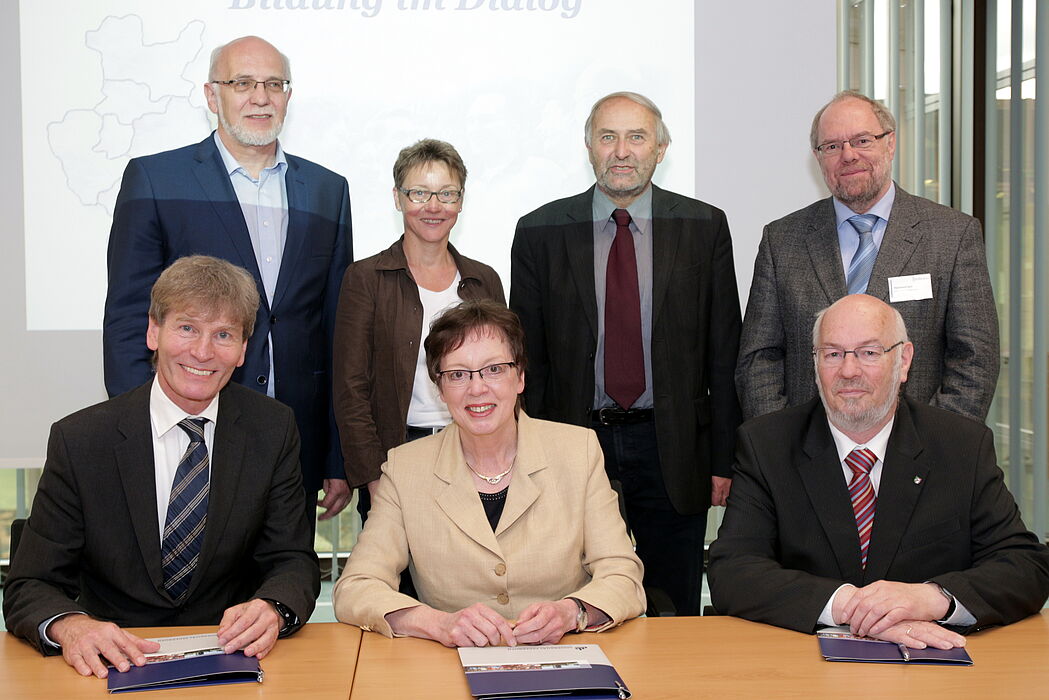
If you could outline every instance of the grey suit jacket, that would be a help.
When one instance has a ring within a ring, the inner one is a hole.
[[[79,611],[125,626],[217,625],[225,609],[255,597],[276,600],[290,608],[303,623],[311,616],[319,589],[319,571],[311,540],[298,464],[298,435],[290,408],[233,382],[222,389],[214,441],[207,525],[199,561],[185,602],[178,604],[164,591],[149,407],[150,382],[115,398],[66,417],[52,427],[45,466],[29,518],[6,585],[3,606],[7,629],[40,648],[38,625],[62,612]]]
[[[713,603],[719,612],[811,633],[826,602],[842,582],[861,586],[880,580],[920,583],[932,580],[951,592],[976,618],[975,628],[1008,624],[1039,610],[1049,594],[1049,551],[1025,526],[996,464],[991,430],[968,418],[906,399],[901,400],[886,450],[866,569],[861,564],[858,533],[845,479],[822,403],[818,400],[749,421],[740,429],[735,473],[724,521],[710,552],[709,580]]]
[[[729,230],[724,212],[712,205],[652,186],[653,228],[653,322],[651,346],[656,433],[662,473],[671,502],[680,514],[703,513],[710,505],[711,475],[730,477],[735,431],[742,419],[733,379],[741,322]],[[510,307],[522,318],[529,362],[524,395],[529,412],[536,417],[589,426],[594,393],[594,365],[598,328],[594,270],[592,205],[593,187],[582,194],[549,203],[519,220],[512,248]]]
[[[888,277],[930,273],[933,298],[893,304],[903,317],[916,351],[904,392],[909,397],[984,421],[996,387],[999,368],[998,324],[979,223],[970,216],[910,194],[897,187],[894,205],[866,293],[889,302]],[[831,198],[826,198],[766,226],[760,243],[743,328],[736,381],[745,419],[804,402],[816,395],[811,336],[815,314],[847,293]]]

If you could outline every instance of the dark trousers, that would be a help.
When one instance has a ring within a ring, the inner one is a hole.
[[[644,565],[644,585],[661,589],[670,597],[679,615],[700,615],[706,514],[682,515],[675,510],[668,497],[662,476],[654,421],[623,425],[594,425],[605,459],[606,470],[610,481],[619,482],[624,500],[627,524],[636,542],[636,553]]]

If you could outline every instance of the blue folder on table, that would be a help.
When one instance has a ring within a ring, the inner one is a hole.
[[[241,651],[233,654],[215,654],[147,664],[140,667],[133,666],[126,672],[111,671],[108,677],[108,693],[118,693],[170,688],[226,684],[263,681],[263,673],[258,658],[245,656]]]

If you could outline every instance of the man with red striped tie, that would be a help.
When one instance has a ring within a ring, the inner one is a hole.
[[[974,420],[900,396],[916,352],[899,311],[872,295],[847,295],[818,314],[813,330],[813,356],[819,399],[749,421],[739,430],[733,484],[724,521],[712,549],[709,573],[712,601],[720,612],[807,632],[826,625],[848,624],[853,632],[919,648],[964,646],[966,633],[990,626],[1008,624],[1039,610],[1049,595],[1049,550],[1025,526],[996,464],[991,431]]]

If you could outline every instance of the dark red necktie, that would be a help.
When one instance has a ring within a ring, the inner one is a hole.
[[[606,393],[622,408],[629,409],[645,388],[645,378],[638,276],[633,238],[629,228],[630,216],[625,209],[617,209],[612,213],[616,223],[616,235],[608,256],[606,276],[604,344],[605,352],[604,376]]]

